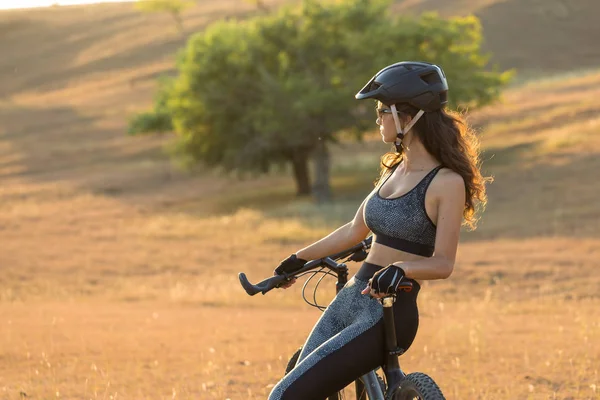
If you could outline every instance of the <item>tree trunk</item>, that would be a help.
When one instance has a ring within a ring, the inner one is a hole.
[[[319,140],[314,153],[315,177],[314,193],[317,203],[321,204],[331,201],[330,176],[329,170],[330,164],[330,155],[326,144],[324,140]]]
[[[297,196],[307,196],[311,194],[311,189],[309,173],[308,166],[308,153],[304,152],[299,152],[292,154],[291,160],[293,167],[294,177],[296,182],[297,190]]]

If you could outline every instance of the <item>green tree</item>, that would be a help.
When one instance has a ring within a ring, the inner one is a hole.
[[[170,14],[174,20],[181,34],[183,34],[184,30],[183,22],[181,16],[181,12],[187,8],[193,6],[194,2],[190,0],[137,0],[135,5],[138,10],[145,12],[166,12]]]
[[[177,136],[177,154],[191,161],[230,170],[267,172],[272,165],[291,163],[299,195],[314,194],[318,201],[329,200],[329,144],[337,142],[339,131],[354,132],[359,139],[368,121],[372,121],[371,108],[354,99],[354,94],[380,67],[402,60],[410,59],[435,61],[442,65],[452,83],[452,104],[481,105],[493,100],[510,74],[486,71],[487,59],[480,54],[481,33],[478,21],[473,17],[444,20],[430,13],[414,20],[394,16],[388,12],[389,1],[380,0],[352,0],[323,3],[315,0],[305,0],[298,8],[282,8],[276,13],[241,22],[219,22],[191,38],[178,60],[179,75],[160,87],[153,111],[134,117],[130,125],[130,133],[174,131]],[[315,184],[311,185],[308,166],[311,156],[314,160]]]

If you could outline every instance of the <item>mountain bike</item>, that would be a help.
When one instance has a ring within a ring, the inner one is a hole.
[[[377,374],[379,368],[360,377],[354,382],[356,396],[356,400],[445,400],[439,387],[432,378],[422,372],[415,372],[406,374],[400,369],[398,357],[405,351],[397,346],[396,333],[392,308],[395,301],[395,295],[390,295],[379,300],[383,307],[383,314],[386,350],[386,362],[380,367],[383,372],[383,377]],[[317,304],[316,297],[317,288],[323,279],[327,276],[337,277],[336,288],[336,294],[340,291],[348,281],[348,270],[346,262],[351,261],[361,262],[365,260],[371,246],[372,236],[360,243],[346,250],[330,256],[307,262],[303,268],[293,274],[277,275],[264,280],[257,284],[251,284],[244,273],[239,274],[240,283],[247,293],[252,296],[258,293],[264,294],[295,278],[299,278],[305,275],[311,275],[306,281],[302,290],[303,299],[310,305],[323,311],[326,307]],[[308,283],[318,274],[322,274],[314,289],[312,302],[307,299],[305,293]],[[286,369],[286,374],[294,368],[301,350],[300,348],[291,358]],[[344,400],[351,398],[342,391],[329,395],[328,400]],[[407,281],[400,284],[399,290],[410,292],[412,288],[412,282]],[[347,258],[340,263],[336,261]]]

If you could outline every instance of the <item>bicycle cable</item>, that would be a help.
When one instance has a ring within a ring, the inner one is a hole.
[[[332,276],[332,277],[336,278],[338,277],[329,271],[325,270],[325,267],[323,267],[317,271],[312,271],[306,272],[297,276],[299,278],[305,275],[311,275],[305,282],[302,289],[302,296],[304,301],[311,306],[318,308],[320,311],[324,311],[326,308],[326,306],[322,306],[317,303],[316,297],[316,293],[319,285],[324,278],[328,275]],[[310,281],[318,274],[322,274],[323,275],[318,281],[315,286],[313,293],[313,302],[306,298],[306,289]]]
[[[317,303],[316,296],[317,290],[320,284],[324,278],[328,275],[337,278],[337,276],[330,271],[325,269],[327,268],[322,266],[319,270],[315,271],[309,271],[301,274],[296,277],[297,278],[307,275],[311,275],[305,282],[302,289],[302,296],[304,301],[311,306],[318,308],[322,312],[328,307],[322,306]],[[313,300],[312,304],[306,297],[306,293],[305,292],[309,282],[318,274],[324,274],[319,279],[315,285],[313,292]],[[353,255],[350,255],[343,263],[351,261]]]

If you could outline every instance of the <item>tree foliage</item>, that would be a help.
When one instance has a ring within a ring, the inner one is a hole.
[[[339,131],[354,131],[358,136],[373,119],[372,108],[354,99],[354,95],[374,73],[386,65],[403,60],[420,60],[434,62],[443,67],[449,79],[451,107],[464,103],[474,108],[494,100],[511,75],[488,69],[488,57],[481,54],[481,26],[475,17],[443,19],[434,14],[426,14],[416,19],[395,16],[388,11],[389,2],[382,0],[352,0],[329,2],[306,0],[297,8],[283,8],[276,12],[244,21],[218,22],[192,37],[178,59],[178,76],[160,87],[153,111],[136,116],[129,127],[133,133],[173,130],[177,136],[179,151],[191,160],[231,170],[266,172],[273,164],[292,163],[299,195],[311,192],[307,164],[311,154],[318,154],[316,161],[327,157],[327,143],[335,142]]]

